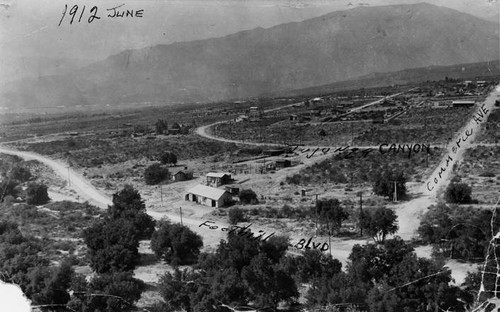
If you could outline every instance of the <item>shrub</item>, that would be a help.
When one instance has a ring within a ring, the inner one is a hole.
[[[495,177],[495,174],[493,172],[489,171],[485,171],[480,174],[478,175],[481,177]]]
[[[162,164],[164,164],[175,165],[177,162],[177,157],[174,153],[167,151],[169,152],[165,152],[162,156],[161,154],[160,160]]]
[[[230,224],[236,224],[240,222],[243,222],[247,221],[247,218],[246,218],[243,210],[239,208],[235,207],[234,208],[230,208],[228,214]]]
[[[154,185],[159,183],[169,177],[169,172],[167,168],[165,168],[158,163],[155,163],[146,168],[144,172],[144,176],[146,184],[150,185]]]
[[[17,165],[11,170],[10,174],[10,178],[17,180],[21,182],[25,182],[31,179],[31,177],[32,177],[30,172],[27,168]]]
[[[471,201],[471,196],[472,190],[470,186],[469,186],[465,183],[451,183],[447,188],[445,194],[445,198],[447,202],[452,203],[458,203],[463,204],[472,202]]]
[[[256,194],[253,190],[249,189],[245,190],[241,190],[239,193],[239,198],[242,204],[254,204],[258,203],[257,195]]]
[[[47,192],[47,186],[43,184],[35,183],[29,183],[27,189],[27,203],[31,205],[42,205],[47,203],[50,199]]]

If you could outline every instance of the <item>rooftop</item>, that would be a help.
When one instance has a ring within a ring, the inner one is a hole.
[[[222,178],[225,175],[229,176],[231,175],[230,173],[218,172],[210,172],[205,176],[210,177]]]
[[[201,184],[194,187],[187,192],[190,193],[200,196],[206,197],[210,199],[216,200],[220,199],[223,194],[227,191],[220,189],[202,185]]]

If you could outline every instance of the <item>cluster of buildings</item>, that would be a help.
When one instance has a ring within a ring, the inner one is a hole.
[[[239,194],[239,187],[230,184],[233,180],[230,173],[217,173],[211,172],[206,175],[206,185],[201,184],[197,185],[189,190],[185,196],[185,200],[211,207],[216,208],[224,207],[225,206],[233,201],[233,196]],[[224,188],[220,188],[221,186],[225,186]]]

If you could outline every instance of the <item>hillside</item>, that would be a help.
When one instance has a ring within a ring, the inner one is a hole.
[[[203,102],[243,98],[287,90],[300,89],[342,81],[375,73],[392,72],[410,68],[480,62],[498,59],[499,51],[499,33],[498,24],[447,8],[422,3],[413,5],[400,5],[373,7],[358,7],[350,10],[333,12],[320,17],[299,22],[279,25],[268,29],[259,28],[219,38],[154,46],[146,49],[125,51],[79,70],[70,75],[64,75],[21,80],[3,85],[0,97],[5,106],[15,107],[30,106],[48,106],[104,103],[109,104],[144,102],[166,103],[173,102]]]

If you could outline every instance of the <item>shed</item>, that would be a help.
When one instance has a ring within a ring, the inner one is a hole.
[[[189,190],[185,196],[185,200],[194,202],[211,207],[217,208],[222,207],[231,201],[232,197],[227,191],[220,189],[200,184],[196,186]]]
[[[277,168],[282,168],[291,167],[291,161],[287,159],[280,159],[275,161],[276,167]]]
[[[452,106],[455,107],[473,106],[475,105],[475,101],[471,100],[453,100],[452,102]]]
[[[178,171],[172,175],[172,180],[175,181],[183,181],[188,180],[188,176],[187,175],[184,171],[180,170]]]
[[[217,173],[211,172],[206,175],[207,181],[207,185],[217,187],[221,185],[227,184],[231,182],[231,174],[229,173]]]
[[[239,193],[239,186],[231,185],[227,185],[226,187],[225,185],[225,189],[229,194],[233,195],[236,195],[236,197]]]

